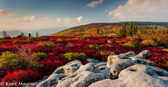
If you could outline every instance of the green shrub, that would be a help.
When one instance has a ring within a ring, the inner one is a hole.
[[[31,55],[33,59],[37,59],[38,61],[38,59],[42,60],[46,60],[48,57],[49,56],[45,53],[41,52],[36,52],[38,53],[34,53]]]
[[[110,51],[100,51],[100,54],[103,61],[106,61],[108,56],[111,55],[115,55],[115,53]]]
[[[69,38],[68,37],[67,42],[71,41],[73,40]]]
[[[135,48],[140,47],[140,44],[136,42],[128,42],[123,45],[131,47]]]
[[[111,47],[115,47],[112,45],[108,45],[108,47],[113,48]]]
[[[7,40],[0,40],[0,44],[3,43],[7,43]]]
[[[57,39],[57,42],[64,43],[68,42],[67,41],[63,39]]]
[[[57,47],[57,44],[56,46],[54,42],[40,42],[39,45],[42,46],[48,46],[54,48],[52,47]]]
[[[7,36],[3,37],[3,39],[11,39],[11,37],[10,36]]]
[[[168,49],[161,49],[164,51],[168,53]]]
[[[94,49],[101,50],[103,48],[101,47],[97,44],[96,45],[92,44],[91,45],[90,43],[89,48]]]
[[[34,37],[30,37],[26,39],[29,40],[40,41],[47,40],[47,38],[40,38]]]
[[[29,42],[25,40],[24,41],[20,40],[16,40],[11,43],[16,43],[27,44]]]
[[[4,51],[0,57],[0,68],[5,69],[22,69],[29,68],[33,69],[41,67],[42,65],[37,62],[33,60],[30,60],[26,58],[19,58],[19,56],[11,52],[6,51],[5,53]]]
[[[94,49],[95,47],[95,45],[91,44],[90,43],[89,48]]]
[[[120,41],[116,40],[115,43],[123,43]]]
[[[17,36],[15,37],[18,38],[23,38],[27,37],[23,34],[25,33],[22,33]]]
[[[64,54],[64,57],[69,60],[71,61],[72,60],[83,60],[87,59],[87,55],[84,53],[68,53]]]
[[[86,40],[91,39],[87,36],[83,36],[79,39],[82,40]]]

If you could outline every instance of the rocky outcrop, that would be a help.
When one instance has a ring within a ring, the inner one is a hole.
[[[58,68],[45,80],[41,82],[36,86],[39,87],[89,87],[138,87],[168,87],[168,72],[155,66],[155,63],[151,61],[147,61],[145,58],[149,56],[149,50],[145,50],[136,55],[133,51],[132,51],[118,55],[114,55],[108,56],[107,61],[108,62],[100,62],[96,60],[92,59],[88,59],[89,63],[85,65],[81,65],[83,64],[79,61],[77,60],[69,63],[64,66]]]
[[[162,69],[152,66],[147,65],[137,64],[138,65],[134,65],[125,69],[120,72],[119,77],[119,78],[115,80],[107,79],[96,82],[90,85],[89,87],[168,87],[168,72]]]

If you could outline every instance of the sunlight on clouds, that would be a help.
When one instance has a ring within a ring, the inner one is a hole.
[[[93,1],[87,4],[88,7],[93,7],[91,8],[98,6],[96,5],[100,5],[104,0],[99,0],[97,1]]]
[[[160,1],[156,0],[128,0],[128,2],[124,5],[123,6],[121,5],[115,10],[108,12],[110,13],[106,16],[108,17],[112,17],[112,20],[119,21],[168,21],[168,15],[167,17],[168,12],[167,7],[168,9],[168,4],[167,6],[168,0],[158,0]]]
[[[78,22],[82,22],[81,21],[83,18],[83,16],[79,16],[81,17],[77,17],[76,19]]]
[[[34,16],[25,16],[24,18],[20,19],[16,19],[15,22],[30,22],[36,19],[36,17]]]
[[[0,10],[0,15],[11,16],[16,16],[16,14],[10,14],[8,13],[4,10]]]

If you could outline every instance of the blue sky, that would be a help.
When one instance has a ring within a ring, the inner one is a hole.
[[[51,28],[66,27],[71,27],[84,24],[99,22],[111,22],[130,21],[168,21],[168,15],[167,17],[168,9],[167,11],[168,6],[164,3],[168,3],[168,0],[156,0],[0,0],[0,31],[3,30],[27,30],[27,31],[43,29]]]

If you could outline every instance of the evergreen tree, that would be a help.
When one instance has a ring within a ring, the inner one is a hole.
[[[122,30],[121,28],[117,34],[117,37],[126,37],[127,32],[126,31],[126,23],[124,23],[122,27]]]
[[[133,25],[133,34],[135,35],[138,31],[137,26],[135,25]]]
[[[128,31],[127,30],[128,35],[133,36],[133,27],[134,29],[133,24],[131,21],[130,24]]]
[[[153,32],[151,33],[155,34],[157,29],[157,25],[156,23],[153,29]]]

